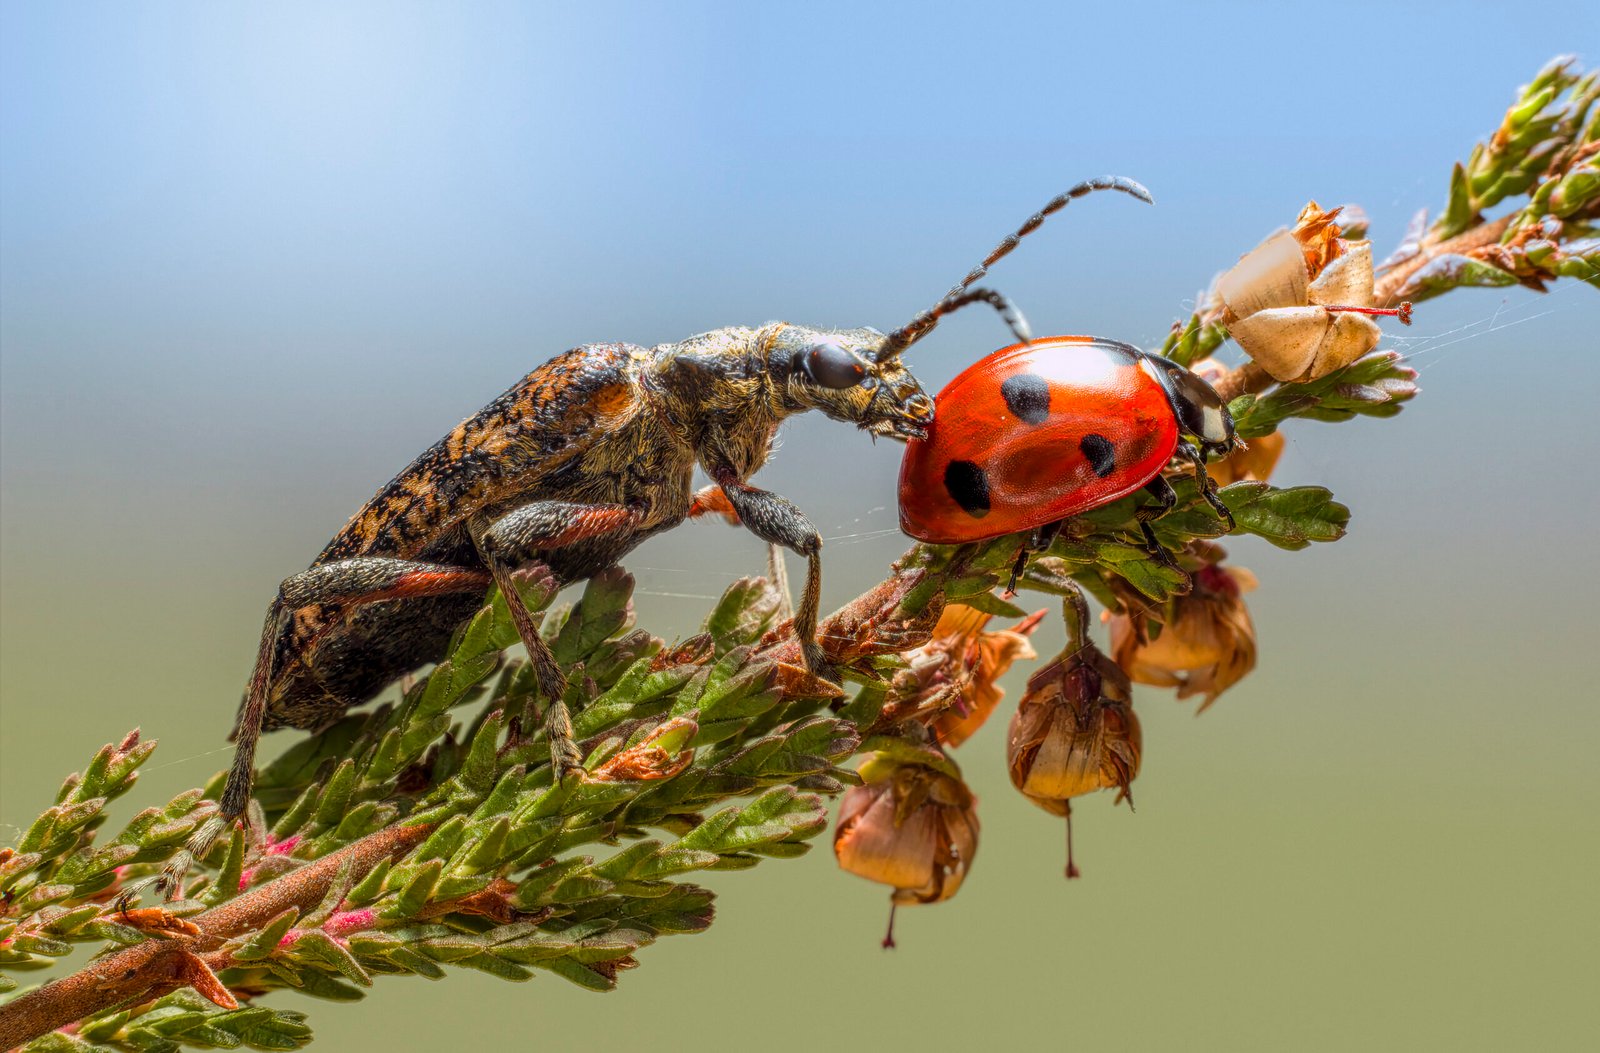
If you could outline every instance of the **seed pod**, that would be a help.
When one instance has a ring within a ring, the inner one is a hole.
[[[975,856],[979,830],[975,797],[948,760],[931,754],[928,763],[878,754],[861,766],[863,785],[850,788],[842,801],[833,846],[840,867],[850,872],[892,887],[889,928],[883,946],[893,947],[894,905],[940,902],[956,894]]]
[[[1087,607],[1080,593],[1074,591],[1064,603],[1068,635],[1066,650],[1031,677],[1010,727],[1007,762],[1013,784],[1036,805],[1067,820],[1067,878],[1080,876],[1073,857],[1070,798],[1103,789],[1117,789],[1117,800],[1131,799],[1130,783],[1138,774],[1142,750],[1141,728],[1131,706],[1129,678],[1088,640]]]

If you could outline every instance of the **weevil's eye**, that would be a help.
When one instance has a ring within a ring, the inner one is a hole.
[[[811,346],[800,354],[801,365],[808,377],[818,385],[832,389],[845,389],[859,384],[867,375],[868,370],[865,364],[851,352],[838,344],[830,342],[819,342]]]

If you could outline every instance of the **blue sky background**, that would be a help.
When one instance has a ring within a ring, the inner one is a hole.
[[[0,832],[29,820],[59,777],[136,722],[164,742],[141,790],[152,797],[201,782],[216,768],[266,600],[382,482],[425,445],[555,352],[589,340],[665,342],[718,326],[772,320],[893,327],[927,304],[1036,207],[1078,178],[1115,171],[1148,184],[1156,209],[1108,194],[1075,203],[992,275],[1042,332],[1091,332],[1152,345],[1213,275],[1310,200],[1364,204],[1382,256],[1416,208],[1441,206],[1450,165],[1493,129],[1518,86],[1558,52],[1600,61],[1600,15],[1580,4],[1155,4],[1126,5],[0,4]],[[1350,538],[1295,555],[1240,541],[1235,554],[1258,572],[1262,667],[1199,722],[1154,692],[1141,697],[1149,749],[1137,817],[1089,804],[1084,882],[1061,887],[1056,828],[1006,786],[1000,730],[986,729],[962,758],[984,801],[984,849],[966,890],[948,906],[903,914],[902,951],[879,955],[880,890],[832,871],[825,846],[801,864],[723,881],[722,920],[708,935],[652,948],[619,993],[600,1003],[556,983],[385,981],[365,1009],[307,1004],[331,1048],[421,1048],[473,1016],[486,1041],[563,1044],[619,1033],[645,1048],[719,1048],[750,1027],[773,1028],[771,1046],[1076,1038],[1114,1047],[1559,1046],[1594,1026],[1590,885],[1597,849],[1592,630],[1597,300],[1570,285],[1542,298],[1523,290],[1465,292],[1419,307],[1417,325],[1389,343],[1415,353],[1425,394],[1397,420],[1293,426],[1279,481],[1324,483],[1356,510]],[[904,549],[892,512],[897,450],[821,419],[796,421],[761,481],[802,504],[828,536],[826,598],[842,603]],[[686,635],[723,584],[762,565],[755,540],[703,525],[660,537],[634,555],[644,625]],[[931,390],[1003,338],[993,317],[968,311],[916,349],[917,370]]]

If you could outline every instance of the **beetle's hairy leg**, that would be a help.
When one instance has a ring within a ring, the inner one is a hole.
[[[290,614],[298,608],[315,605],[345,610],[371,602],[482,590],[488,586],[488,577],[480,570],[388,558],[360,557],[317,566],[284,580],[265,618],[254,667],[232,736],[235,746],[234,758],[216,811],[200,824],[181,849],[153,879],[130,886],[117,901],[122,910],[146,887],[153,887],[166,899],[176,898],[195,859],[204,858],[229,825],[244,815],[250,803],[254,776],[254,758],[269,703],[278,643]]]
[[[693,496],[687,515],[691,519],[712,515],[720,516],[732,526],[742,525],[739,515],[721,486],[712,485],[699,489]],[[783,553],[783,546],[775,542],[768,541],[767,578],[779,595],[779,620],[786,620],[795,616]]]
[[[490,522],[474,522],[472,529],[474,540],[506,602],[521,641],[527,651],[541,693],[546,697],[545,721],[550,747],[553,777],[557,782],[583,774],[582,754],[574,740],[570,714],[564,698],[568,686],[566,678],[511,578],[517,566],[534,558],[537,551],[555,549],[635,528],[642,517],[638,511],[618,505],[593,505],[556,501],[540,501],[521,506]]]
[[[1186,442],[1179,444],[1178,452],[1192,461],[1195,480],[1202,496],[1222,520],[1226,523],[1229,533],[1236,528],[1236,523],[1231,512],[1220,499],[1216,486],[1206,469],[1205,455],[1199,448]]]
[[[813,674],[829,679],[833,679],[830,665],[816,638],[819,615],[822,540],[820,534],[798,507],[780,495],[751,486],[741,481],[730,467],[711,471],[712,477],[717,481],[742,523],[753,533],[770,544],[779,545],[807,558],[808,570],[800,604],[794,615],[794,627],[808,668]]]
[[[1160,504],[1138,509],[1135,513],[1148,553],[1158,561],[1169,567],[1178,566],[1172,555],[1159,541],[1149,523],[1175,508],[1177,495],[1170,483],[1159,473],[1143,486],[1144,491],[1155,497]]]
[[[205,818],[157,875],[127,887],[116,899],[117,910],[126,913],[132,901],[147,889],[154,889],[163,900],[178,899],[187,875],[195,860],[206,855],[229,824],[244,813],[249,800],[254,770],[254,756],[265,714],[275,648],[286,610],[280,596],[269,606],[258,647],[257,658],[235,728],[235,753],[217,811]]]

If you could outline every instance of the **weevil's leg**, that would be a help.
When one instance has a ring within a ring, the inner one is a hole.
[[[742,523],[762,540],[790,549],[808,560],[807,576],[800,604],[794,616],[794,626],[808,669],[814,674],[830,678],[832,670],[816,638],[820,604],[821,536],[804,514],[791,502],[777,494],[754,487],[742,482],[731,468],[714,468],[710,474],[720,486]]]
[[[203,858],[231,823],[243,816],[250,802],[254,771],[254,757],[267,710],[278,644],[289,615],[298,608],[317,605],[342,613],[369,602],[485,590],[490,580],[481,570],[381,557],[359,557],[320,565],[284,580],[267,613],[252,673],[234,731],[235,754],[217,811],[203,822],[151,883],[167,898],[174,898],[195,858]],[[118,899],[123,908],[142,887],[134,885]],[[328,624],[338,624],[337,615]]]
[[[1135,514],[1149,553],[1160,562],[1168,566],[1177,566],[1174,557],[1159,543],[1149,523],[1175,508],[1177,496],[1170,483],[1159,473],[1142,488],[1158,500],[1159,504],[1138,509]]]
[[[732,526],[742,525],[738,514],[722,487],[713,485],[701,489],[694,494],[687,514],[688,518],[698,518],[709,515],[719,515]],[[779,619],[790,619],[793,615],[793,607],[781,545],[768,541],[768,579],[779,593]]]
[[[717,515],[733,526],[741,525],[738,515],[721,487],[713,485],[699,489],[693,496],[687,514],[688,518],[695,519],[710,515]]]
[[[518,634],[527,651],[542,694],[546,697],[546,729],[549,737],[552,769],[557,782],[574,775],[583,775],[582,756],[574,740],[569,710],[564,699],[568,682],[511,579],[515,567],[536,557],[537,553],[628,530],[638,525],[642,513],[619,505],[598,505],[556,501],[537,501],[517,508],[492,521],[471,523],[472,536],[506,602]]]
[[[1215,483],[1210,477],[1205,466],[1205,456],[1200,449],[1189,443],[1179,443],[1178,452],[1193,463],[1195,480],[1202,496],[1224,522],[1230,532],[1235,529],[1236,524],[1232,513],[1220,499]]]

